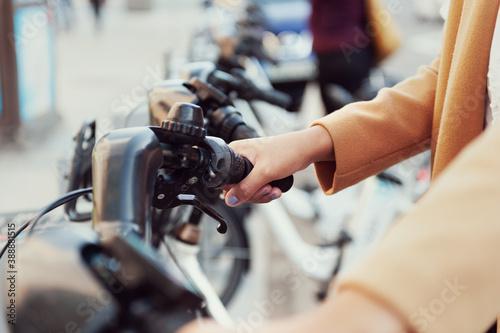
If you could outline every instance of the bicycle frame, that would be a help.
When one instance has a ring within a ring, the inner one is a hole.
[[[383,235],[396,216],[409,206],[406,201],[390,208],[388,212],[383,214],[374,214],[373,208],[380,202],[375,197],[378,191],[386,185],[382,180],[373,177],[354,187],[362,195],[355,200],[363,208],[356,211],[354,208],[347,212],[348,217],[347,221],[336,221],[344,226],[349,225],[358,237],[356,243],[346,247],[344,256],[344,246],[346,242],[329,244],[331,246],[312,245],[303,239],[295,226],[291,216],[299,212],[301,218],[312,219],[319,213],[319,220],[326,220],[330,217],[323,211],[318,211],[312,203],[302,198],[310,197],[309,193],[295,188],[285,195],[280,200],[264,205],[255,205],[255,209],[263,215],[284,252],[291,262],[306,275],[320,282],[329,282],[338,271],[347,267],[358,258]],[[270,106],[266,103],[240,101],[235,104],[247,123],[255,129],[258,134],[266,134],[260,120],[266,119],[271,111],[278,123],[282,119],[290,120],[287,116],[279,117],[287,112],[277,107]],[[193,280],[199,280],[207,299],[213,298],[213,288],[206,285],[206,277],[200,269],[195,256],[196,249],[184,249],[186,256],[190,258],[186,260],[187,266],[184,271],[193,275]],[[266,86],[265,79],[257,64],[247,66],[258,76],[256,82],[261,88]],[[336,200],[345,196],[344,201],[354,198],[345,191],[335,195]],[[219,302],[211,301],[212,304],[218,303],[212,311],[215,313],[224,312]],[[389,188],[393,195],[404,191],[393,184]],[[302,202],[301,206],[297,209],[296,202]],[[226,317],[222,322],[229,322]],[[371,215],[367,216],[365,210]],[[289,208],[294,207],[294,212]]]
[[[212,286],[202,269],[197,258],[197,256],[200,251],[200,246],[197,244],[189,244],[178,240],[174,237],[168,237],[165,241],[165,248],[168,252],[168,254],[164,254],[164,258],[167,259],[174,260],[176,265],[179,267],[185,277],[188,278],[201,294],[205,300],[209,312],[213,319],[217,321],[221,326],[228,328],[233,328],[235,324],[234,323],[226,308]]]

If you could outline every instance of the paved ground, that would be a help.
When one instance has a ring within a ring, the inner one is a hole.
[[[117,0],[108,1],[104,9],[102,26],[100,30],[95,29],[88,1],[74,1],[74,18],[72,30],[59,32],[56,41],[57,107],[61,120],[56,126],[44,129],[42,133],[33,138],[23,134],[24,140],[16,145],[0,145],[0,212],[8,212],[38,208],[59,196],[58,178],[58,160],[71,155],[72,143],[71,138],[85,119],[112,117],[138,102],[145,93],[145,88],[163,78],[163,53],[170,49],[182,51],[186,48],[192,26],[187,18],[195,18],[199,16],[198,1],[166,2],[159,1],[154,11],[144,12],[131,12],[126,10],[126,1]]]
[[[74,1],[74,23],[71,30],[59,32],[56,39],[57,89],[58,112],[61,118],[55,126],[43,130],[41,134],[31,137],[25,134],[20,142],[13,144],[0,143],[0,214],[37,209],[58,197],[61,191],[59,185],[61,161],[72,154],[72,135],[76,132],[83,120],[94,117],[102,121],[101,129],[106,130],[105,119],[118,115],[144,97],[145,86],[153,84],[162,78],[164,73],[163,58],[166,51],[173,51],[175,55],[181,55],[188,45],[190,33],[194,25],[201,17],[200,1],[192,0],[157,0],[152,11],[127,11],[124,0],[108,0],[104,11],[102,27],[96,31],[87,1]],[[392,1],[398,5],[397,18],[404,33],[403,47],[385,64],[386,69],[401,76],[411,75],[419,65],[427,63],[433,58],[439,45],[441,24],[434,22],[418,22],[412,12],[411,0]],[[239,296],[235,312],[248,320],[259,311],[254,302],[264,302],[265,294],[279,287],[280,272],[291,267],[279,246],[274,245],[256,254],[263,260],[254,279]],[[279,316],[311,308],[315,303],[313,295],[318,286],[305,278],[300,278],[304,283],[298,292],[287,294],[288,300],[274,309],[269,316]],[[300,116],[306,124],[321,114],[316,87],[312,84],[308,89],[304,110]],[[266,225],[256,223],[253,227],[261,243],[275,244]],[[298,226],[306,238],[314,239],[307,221],[297,220]],[[253,304],[253,312],[249,312],[248,304]]]

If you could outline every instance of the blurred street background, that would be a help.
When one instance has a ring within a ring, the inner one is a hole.
[[[120,119],[144,99],[148,88],[164,79],[166,71],[166,59],[182,62],[196,27],[205,17],[202,0],[150,0],[144,9],[133,9],[128,0],[108,0],[103,4],[100,20],[97,24],[89,0],[72,0],[70,6],[60,0],[57,22],[50,22],[56,31],[53,44],[53,63],[55,72],[53,96],[55,101],[54,118],[22,126],[14,141],[1,138],[0,147],[0,214],[34,211],[54,200],[65,190],[61,186],[61,170],[66,170],[74,148],[72,138],[85,119],[97,118],[99,131],[103,132],[115,127],[114,119]],[[429,63],[437,54],[439,48],[443,21],[437,17],[424,19],[415,12],[415,2],[421,0],[393,0],[388,2],[396,6],[395,17],[403,35],[403,42],[399,50],[383,63],[382,70],[403,78],[414,74],[419,66]],[[269,249],[261,249],[266,260],[258,270],[262,282],[268,284],[264,291],[251,284],[239,297],[236,307],[240,306],[240,314],[248,313],[245,305],[252,304],[259,297],[279,286],[279,271],[290,264],[266,230],[266,226],[255,224],[253,233],[267,234],[260,239],[269,243]],[[316,284],[304,278],[300,290],[289,295],[289,300],[272,311],[272,316],[294,313],[308,309],[315,304]],[[307,85],[304,101],[297,116],[302,119],[304,128],[313,120],[324,115],[317,85],[312,82]],[[37,31],[42,31],[46,27],[31,21],[30,35],[25,37],[27,47],[37,39]],[[310,228],[307,221],[296,221],[297,227],[307,241]],[[35,62],[25,74],[36,77],[43,71]],[[46,89],[52,83],[37,80],[39,89]],[[38,50],[32,47],[30,57],[36,57]]]
[[[72,137],[85,119],[110,119],[130,109],[144,98],[147,88],[163,79],[166,70],[164,59],[166,54],[181,58],[187,51],[194,28],[203,18],[203,7],[200,0],[157,0],[152,3],[150,10],[128,10],[126,0],[107,0],[103,7],[100,27],[96,27],[90,2],[84,0],[76,0],[68,10],[69,28],[63,26],[57,31],[54,45],[56,113],[61,119],[45,129],[42,123],[39,129],[36,124],[23,132],[16,143],[2,142],[0,146],[0,213],[23,211],[37,209],[58,196],[61,192],[59,185],[59,163],[73,153]],[[398,2],[401,9],[396,16],[402,30],[404,38],[402,47],[382,65],[387,71],[405,77],[412,75],[420,65],[429,63],[438,52],[442,23],[438,21],[421,21],[413,12],[412,0],[402,0]],[[307,113],[306,122],[322,115],[319,94],[312,83],[302,112]],[[40,83],[49,86],[49,81]],[[27,73],[34,76],[39,73]]]
[[[146,96],[146,89],[164,78],[164,55],[166,51],[185,52],[191,31],[203,12],[199,1],[158,1],[150,11],[128,11],[126,1],[108,0],[102,8],[102,22],[96,27],[90,1],[76,0],[69,9],[69,29],[62,27],[57,31],[54,46],[56,111],[60,119],[52,125],[39,128],[35,125],[27,130],[22,130],[19,140],[14,143],[1,143],[0,148],[0,212],[13,212],[37,209],[61,194],[59,167],[59,162],[72,155],[73,145],[72,137],[78,130],[85,119],[109,119],[126,108],[131,108]],[[41,82],[47,86],[51,82]],[[27,73],[35,76],[39,73]]]

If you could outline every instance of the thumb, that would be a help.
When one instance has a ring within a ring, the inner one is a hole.
[[[267,183],[267,182],[254,168],[243,180],[236,184],[228,191],[227,190],[225,201],[228,206],[236,206],[247,201]]]

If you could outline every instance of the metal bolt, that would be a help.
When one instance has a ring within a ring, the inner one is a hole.
[[[197,177],[193,177],[191,178],[186,182],[191,185],[195,184],[198,180],[198,179]]]

